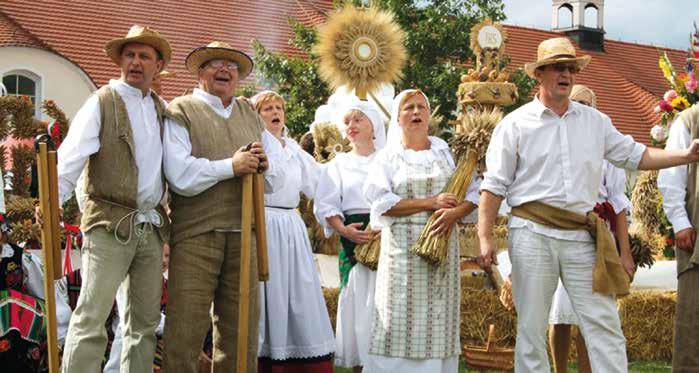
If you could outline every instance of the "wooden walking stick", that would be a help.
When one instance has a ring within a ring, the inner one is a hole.
[[[250,277],[251,244],[252,232],[253,187],[253,179],[254,175],[248,174],[243,176],[242,185],[241,247],[240,264],[239,296],[238,325],[237,352],[236,364],[238,373],[247,373],[247,355],[249,328]]]
[[[258,271],[258,277],[260,281],[269,281],[268,252],[266,234],[265,208],[264,203],[264,176],[260,173],[253,174],[253,195],[255,226],[256,242]]]
[[[49,151],[46,138],[37,139],[38,144],[37,165],[39,184],[39,198],[43,221],[42,228],[42,250],[44,258],[44,270],[45,312],[47,323],[47,341],[49,357],[48,362],[50,373],[58,373],[59,362],[58,357],[57,330],[54,281],[61,278],[62,274],[60,265],[60,261],[59,208],[56,164],[57,164],[56,150]]]

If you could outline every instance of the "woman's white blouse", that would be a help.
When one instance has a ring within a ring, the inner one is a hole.
[[[300,197],[299,192],[303,193],[309,198],[314,198],[320,172],[320,168],[319,164],[315,162],[314,158],[302,149],[297,142],[290,138],[284,137],[285,146],[281,155],[275,159],[276,166],[284,170],[284,178],[281,186],[272,193],[264,196],[266,206],[275,207],[280,207],[294,209],[299,205]]]
[[[324,228],[324,232],[327,238],[332,234],[333,228],[328,224],[326,219],[337,215],[344,220],[345,214],[369,213],[370,207],[369,201],[364,197],[363,188],[364,182],[373,176],[368,173],[370,165],[377,156],[377,151],[368,156],[362,156],[351,153],[337,153],[334,159],[326,164],[322,171],[316,192],[316,197],[314,201],[314,213],[319,224]]]
[[[454,170],[455,166],[454,160],[448,145],[445,141],[439,138],[430,136],[430,149],[419,151],[404,148],[401,144],[389,145],[381,151],[369,169],[369,175],[364,185],[364,194],[367,200],[371,201],[371,211],[370,222],[373,229],[380,229],[393,223],[393,218],[382,215],[403,199],[393,192],[395,186],[403,183],[411,176],[405,173],[405,169],[394,169],[391,165],[396,158],[400,159],[401,163],[429,163],[442,159],[446,160],[448,165]],[[480,178],[474,175],[464,199],[477,205],[479,197]]]

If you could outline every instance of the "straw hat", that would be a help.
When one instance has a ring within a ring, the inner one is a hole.
[[[160,52],[166,64],[170,62],[172,51],[170,45],[166,39],[164,38],[156,31],[147,27],[137,25],[133,25],[124,38],[117,38],[110,41],[105,45],[105,52],[116,64],[120,64],[120,57],[122,48],[125,44],[132,43],[141,43],[151,46]]]
[[[228,44],[224,42],[214,41],[206,46],[200,47],[192,51],[187,57],[185,63],[187,68],[192,74],[197,75],[200,67],[205,63],[211,60],[218,59],[222,59],[234,61],[238,64],[238,76],[240,81],[251,73],[253,66],[253,61],[248,55],[241,51],[234,49]]]
[[[537,61],[535,62],[525,64],[525,71],[530,77],[535,78],[534,71],[539,67],[547,65],[554,64],[561,62],[571,62],[576,63],[580,71],[584,69],[592,58],[588,55],[584,55],[579,57],[576,56],[576,51],[571,42],[566,38],[553,38],[545,40],[538,45]]]
[[[162,79],[163,79],[175,77],[177,76],[176,72],[173,71],[163,70],[157,75]]]

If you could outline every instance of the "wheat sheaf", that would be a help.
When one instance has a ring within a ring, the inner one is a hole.
[[[359,96],[373,91],[383,82],[393,82],[401,77],[401,70],[407,57],[404,45],[404,32],[394,21],[392,13],[373,8],[358,8],[348,5],[329,17],[327,22],[318,28],[318,42],[314,50],[319,57],[319,75],[334,89],[346,84],[350,89],[355,89]]]

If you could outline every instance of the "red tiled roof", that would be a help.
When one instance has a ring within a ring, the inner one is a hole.
[[[120,73],[102,51],[105,43],[112,38],[124,35],[132,24],[147,25],[161,32],[173,45],[173,59],[167,70],[176,72],[177,76],[164,81],[164,97],[169,100],[195,85],[195,80],[184,68],[184,59],[191,50],[215,39],[228,42],[236,48],[251,53],[251,40],[257,37],[267,48],[290,55],[299,56],[304,54],[287,43],[293,32],[288,24],[288,18],[292,16],[308,26],[321,23],[332,6],[332,0],[214,0],[206,2],[165,0],[161,1],[133,0],[126,2],[112,0],[102,1],[75,0],[67,3],[59,0],[29,1],[19,0],[3,0],[0,4],[0,46],[13,45],[26,45],[45,48],[59,53],[80,66],[99,87]],[[604,53],[583,51],[593,57],[589,67],[578,76],[578,82],[589,86],[598,94],[598,108],[609,115],[622,133],[633,135],[639,142],[650,143],[649,130],[660,118],[652,111],[658,100],[669,87],[657,65],[659,51],[666,51],[676,68],[681,68],[684,62],[685,51],[607,40]],[[511,57],[511,67],[520,68],[527,62],[535,60],[537,46],[544,39],[561,36],[560,33],[516,26],[505,26],[510,37],[505,50]]]
[[[1,11],[0,12],[0,47],[7,46],[26,46],[44,48],[45,46],[41,41],[24,29]]]
[[[118,1],[97,1],[77,0],[69,2],[57,0],[32,1],[18,0],[3,0],[0,4],[0,15],[4,14],[47,45],[82,67],[98,86],[106,84],[108,80],[119,75],[119,70],[102,51],[105,43],[113,38],[125,35],[131,25],[138,24],[152,27],[168,39],[173,48],[172,62],[166,69],[176,72],[178,76],[163,81],[164,97],[169,100],[195,85],[195,79],[185,70],[184,59],[191,50],[214,40],[226,41],[236,48],[252,54],[251,42],[255,37],[268,49],[292,55],[302,55],[301,51],[289,46],[288,41],[293,34],[287,19],[292,16],[307,25],[317,24],[325,18],[325,13],[332,8],[332,0],[242,0],[230,1],[214,0],[205,2],[193,1],[162,1],[132,0],[128,2]],[[2,19],[0,19],[0,47],[5,34]]]
[[[654,113],[653,109],[666,90],[670,88],[658,66],[658,57],[663,51],[667,53],[676,69],[683,69],[686,60],[686,51],[677,50],[611,40],[605,40],[605,52],[582,51],[578,48],[578,54],[588,54],[592,56],[592,60],[586,69],[577,76],[577,83],[587,85],[597,93],[598,109],[610,116],[614,124],[622,133],[632,135],[637,141],[650,144],[649,132],[652,126],[660,122],[660,116]],[[511,56],[511,67],[521,68],[525,63],[535,61],[538,44],[543,40],[554,37],[561,37],[560,33],[516,26],[505,25],[509,38],[504,52]]]

